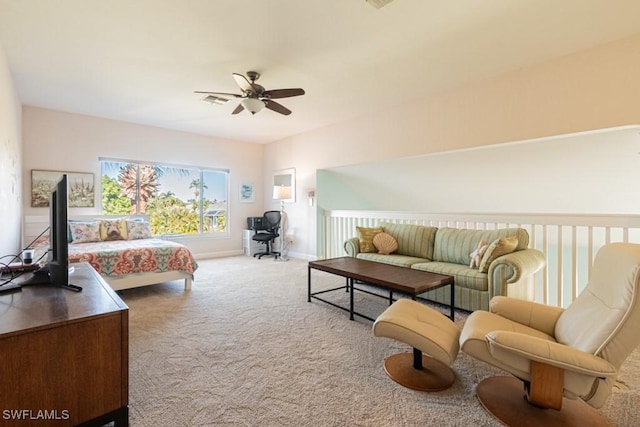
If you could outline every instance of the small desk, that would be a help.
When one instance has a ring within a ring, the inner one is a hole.
[[[18,291],[0,295],[0,402],[0,414],[3,426],[46,425],[56,426],[103,425],[114,420],[116,426],[126,426],[128,422],[128,307],[88,263],[77,263],[69,277],[70,283],[83,287],[82,293],[44,285],[27,286]],[[6,411],[20,411],[23,419],[19,420]],[[48,416],[44,420],[37,416]]]
[[[389,305],[393,304],[393,292],[397,291],[409,295],[415,300],[419,294],[448,285],[450,286],[450,319],[454,320],[455,293],[454,286],[454,280],[452,276],[438,274],[349,257],[344,257],[308,262],[308,303],[313,298],[350,312],[350,320],[354,320],[354,314],[373,321],[376,320],[354,311],[354,290],[363,290],[354,288],[354,279],[389,290]],[[328,272],[346,278],[346,286],[314,292],[311,291],[311,269]],[[345,288],[350,292],[350,305],[348,309],[321,298],[317,295]]]

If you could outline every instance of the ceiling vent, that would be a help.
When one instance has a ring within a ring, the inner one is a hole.
[[[365,0],[366,2],[377,9],[379,9],[390,3],[393,0]]]
[[[229,100],[229,99],[219,97],[212,95],[208,95],[201,100],[205,102],[213,104],[223,105],[230,101]]]

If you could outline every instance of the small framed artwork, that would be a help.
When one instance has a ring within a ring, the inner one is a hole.
[[[69,172],[38,170],[31,170],[31,207],[48,207],[50,194],[58,181],[59,181],[63,174],[67,174],[68,182],[68,207],[94,207],[94,173]]]
[[[240,184],[239,201],[245,203],[249,203],[254,202],[254,185],[255,184],[246,182]]]

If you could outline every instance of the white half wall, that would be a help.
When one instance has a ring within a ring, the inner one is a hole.
[[[318,171],[318,206],[325,210],[369,210],[444,213],[584,213],[595,214],[620,213],[637,214],[640,210],[640,126],[631,126],[626,128],[516,143],[491,146],[334,168]]]

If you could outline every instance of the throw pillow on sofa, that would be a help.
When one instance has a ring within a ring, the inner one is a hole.
[[[375,235],[372,240],[373,244],[378,251],[378,253],[387,255],[395,252],[398,248],[398,243],[394,237],[384,232],[382,232]]]
[[[499,238],[490,244],[483,256],[479,269],[480,272],[486,273],[491,263],[497,258],[503,255],[513,252],[516,248],[518,244],[518,239],[515,235],[511,237],[507,237]]]
[[[489,246],[484,241],[480,241],[477,247],[470,255],[471,259],[470,266],[471,269],[479,268],[483,257]]]
[[[365,253],[373,253],[377,251],[373,243],[373,238],[378,234],[383,232],[383,229],[380,227],[356,227],[357,232],[359,240],[360,252]]]

